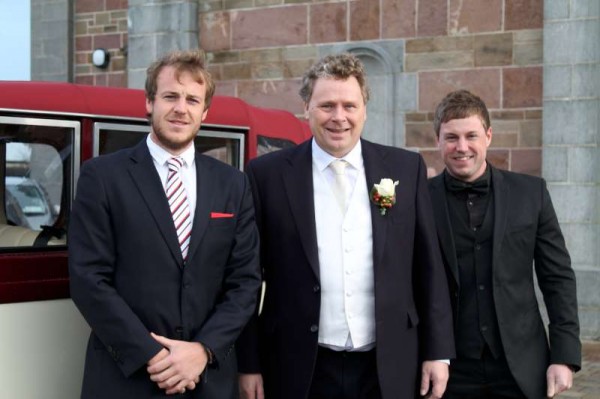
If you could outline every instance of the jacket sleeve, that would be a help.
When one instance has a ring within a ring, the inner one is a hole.
[[[423,159],[419,156],[419,168],[417,182],[417,188],[415,240],[415,273],[416,277],[414,291],[418,300],[417,304],[419,312],[420,324],[420,344],[421,360],[433,360],[450,359],[455,357],[452,315],[448,285],[437,236],[431,200],[427,184],[426,169]]]
[[[261,291],[259,290],[254,311],[249,321],[242,332],[236,344],[236,350],[238,362],[238,372],[243,373],[260,373],[259,330],[259,314]],[[261,204],[256,181],[255,176],[253,172],[252,163],[247,166],[246,172],[249,178],[251,187],[255,212],[256,222],[259,232],[261,231]]]
[[[146,364],[162,347],[151,337],[149,332],[139,318],[117,291],[114,285],[114,277],[116,257],[115,243],[110,214],[110,206],[107,198],[106,185],[101,176],[98,163],[93,160],[84,164],[79,178],[76,197],[72,209],[69,230],[69,267],[71,296],[74,302],[92,329],[94,335],[102,342],[125,376],[128,376]]]
[[[581,366],[581,343],[579,339],[579,330],[578,311],[575,274],[571,266],[571,262],[550,196],[544,180],[542,181],[540,194],[542,204],[538,221],[534,256],[536,272],[539,286],[542,292],[549,318],[550,364],[570,364],[575,370],[579,370]]]

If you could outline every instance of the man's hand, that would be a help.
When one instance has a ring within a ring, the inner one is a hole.
[[[161,351],[148,362],[147,370],[150,375],[150,379],[158,384],[161,389],[165,389],[167,394],[171,394],[184,393],[186,389],[193,390],[199,381],[199,377],[206,367],[208,361],[206,352],[203,346],[198,343],[168,339],[168,338],[151,333],[152,337],[164,347]]]
[[[420,395],[424,397],[429,391],[430,393],[426,398],[435,399],[440,399],[443,395],[445,391],[449,376],[449,366],[444,362],[435,360],[437,361],[424,361],[422,367],[422,374],[420,391]]]
[[[239,373],[239,399],[264,399],[264,395],[262,375],[260,374],[245,374]]]
[[[566,365],[560,364],[553,364],[548,367],[546,377],[547,375],[547,394],[548,398],[552,398],[560,393],[570,389],[572,387],[573,379],[573,373],[570,368]]]

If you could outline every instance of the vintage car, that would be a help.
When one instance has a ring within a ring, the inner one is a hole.
[[[18,82],[0,81],[0,192],[4,199],[0,208],[0,371],[1,377],[0,398],[23,398],[66,399],[79,397],[86,345],[90,329],[69,298],[67,236],[68,220],[81,163],[90,158],[131,146],[144,139],[148,131],[143,90],[99,87],[53,82]],[[195,140],[197,149],[242,170],[247,161],[261,154],[294,145],[310,137],[308,126],[289,112],[252,106],[237,98],[215,96],[207,116]]]

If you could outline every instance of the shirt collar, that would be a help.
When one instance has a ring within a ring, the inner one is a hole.
[[[148,134],[146,142],[150,153],[152,157],[157,164],[162,166],[166,165],[167,161],[175,156],[157,144],[151,139],[150,134]],[[192,144],[182,153],[178,156],[184,160],[184,166],[191,167],[193,164],[195,157],[195,146]]]
[[[356,170],[361,170],[363,166],[362,149],[361,140],[359,140],[353,149],[348,154],[341,158],[336,158],[322,149],[313,138],[312,141],[312,156],[313,162],[321,172],[329,166],[331,162],[337,159],[343,159]]]

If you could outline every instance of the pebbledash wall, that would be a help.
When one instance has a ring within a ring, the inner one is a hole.
[[[302,73],[320,56],[334,52],[347,51],[357,54],[367,65],[373,96],[369,104],[366,137],[377,142],[417,150],[424,156],[431,174],[439,173],[444,167],[437,153],[431,115],[437,102],[449,91],[464,87],[480,95],[490,107],[494,134],[488,159],[498,167],[545,177],[548,183],[577,275],[582,337],[600,340],[600,127],[600,2],[596,0],[162,0],[32,0],[32,79],[61,80],[98,85],[143,87],[146,66],[156,57],[169,50],[201,47],[206,51],[219,94],[237,96],[255,105],[288,109],[302,118],[303,108],[297,93]],[[91,52],[96,48],[106,48],[111,55],[111,63],[105,71],[91,65]]]

